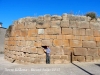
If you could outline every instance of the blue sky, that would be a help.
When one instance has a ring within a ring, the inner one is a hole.
[[[17,19],[29,16],[33,16],[37,17],[36,16],[48,14],[53,15],[62,15],[64,13],[72,13],[77,15],[78,14],[82,15],[83,14],[87,13],[88,12],[92,12],[90,11],[96,12],[99,17],[100,15],[100,0],[0,0],[0,22],[4,23],[3,24],[3,27],[8,28],[10,24],[11,25],[12,24],[14,20],[19,20]]]

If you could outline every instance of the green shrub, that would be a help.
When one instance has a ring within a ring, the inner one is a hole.
[[[96,19],[97,19],[96,14],[97,13],[92,12],[86,13],[87,18],[88,16],[91,17],[91,20]]]

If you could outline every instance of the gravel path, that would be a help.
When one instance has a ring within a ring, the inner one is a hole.
[[[40,64],[26,65],[19,64],[15,63],[11,63],[4,59],[4,55],[2,54],[0,54],[0,75],[100,75],[100,63],[99,61],[97,62],[80,63],[74,62],[76,63],[64,64],[49,64],[51,65],[45,64]]]

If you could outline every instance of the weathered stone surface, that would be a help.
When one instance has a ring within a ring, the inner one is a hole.
[[[85,29],[81,29],[75,28],[73,30],[73,35],[85,35]]]
[[[72,50],[74,50],[72,48],[68,47],[63,47],[64,55],[70,55]]]
[[[100,47],[98,50],[98,54],[100,57]]]
[[[68,27],[69,27],[69,20],[65,20],[67,21],[61,21],[61,27],[65,27],[63,28]]]
[[[54,39],[53,42],[53,46],[61,46],[62,44],[62,40]]]
[[[69,40],[62,40],[62,46],[69,47]]]
[[[28,32],[28,36],[31,37],[36,34],[38,34],[38,33],[37,29],[29,29]]]
[[[51,21],[51,27],[60,27],[61,21]]]
[[[44,15],[44,21],[50,21],[51,20],[51,16],[48,14],[46,15]]]
[[[100,37],[95,37],[95,41],[100,42]]]
[[[37,47],[41,47],[42,45],[41,41],[37,41],[33,43],[34,45],[33,46]]]
[[[38,21],[36,27],[39,28],[49,28],[51,24],[50,25],[50,21],[40,21],[42,20]]]
[[[66,37],[66,35],[57,35],[57,39],[63,39],[63,41]]]
[[[65,35],[66,37],[66,39],[73,39],[75,37],[72,35]]]
[[[51,59],[60,59],[61,57],[61,55],[53,55],[52,54]]]
[[[81,40],[88,41],[95,41],[95,38],[92,36],[81,36]]]
[[[42,40],[42,46],[52,46],[52,40]]]
[[[65,13],[65,14],[62,15],[62,20],[64,21],[69,20],[68,16],[69,15]]]
[[[88,55],[93,56],[98,56],[98,49],[97,48],[91,49],[93,48],[89,48],[88,51]]]
[[[51,37],[49,38],[53,39],[57,39],[57,35],[51,35]]]
[[[73,60],[75,61],[84,62],[85,62],[85,57],[83,56],[74,56]]]
[[[85,16],[78,16],[63,14],[65,15],[61,16],[53,15],[54,16],[47,15],[36,18],[29,17],[18,20],[12,27],[11,30],[9,29],[9,36],[6,37],[5,42],[5,49],[4,54],[5,52],[5,58],[10,61],[13,62],[13,61],[24,64],[31,64],[29,63],[38,64],[45,64],[46,62],[46,55],[43,49],[44,49],[43,46],[49,46],[51,51],[50,55],[52,64],[56,64],[68,63],[72,60],[73,61],[78,61],[82,62],[89,61],[98,61],[96,60],[100,59],[100,48],[99,50],[100,42],[100,27],[99,22],[93,20],[89,21],[91,20],[87,17]],[[11,34],[10,32],[11,31]],[[7,34],[8,36],[8,33]]]
[[[62,20],[62,17],[57,15],[52,15],[51,18],[52,21],[57,21]]]
[[[93,35],[97,37],[100,36],[100,31],[95,29],[93,31]]]
[[[97,42],[96,46],[99,47],[100,47],[100,42]]]
[[[50,47],[51,51],[50,55],[51,54],[52,55],[63,55],[64,53],[62,48],[57,46],[58,47]]]
[[[76,40],[70,40],[70,47],[82,47],[82,41]]]
[[[44,52],[43,48],[37,48],[37,51],[39,55],[45,54],[44,53]]]
[[[36,22],[25,22],[25,28],[30,28],[28,29],[36,28]],[[24,26],[23,25],[23,27],[24,27]]]
[[[91,62],[92,60],[92,56],[86,56],[86,62]]]
[[[89,22],[83,21],[77,23],[80,23],[78,24],[78,28],[89,28]]]
[[[62,55],[61,58],[62,59],[68,60],[68,55]]]
[[[45,30],[45,34],[54,34],[52,35],[56,34],[55,35],[59,34],[57,35],[61,34],[61,28],[48,28],[46,29]]]
[[[78,26],[76,23],[76,21],[69,21],[69,28],[73,27],[71,28],[77,28]]]
[[[37,51],[36,47],[31,47],[30,49],[30,53],[37,53]]]
[[[55,59],[57,60],[54,60],[54,64],[61,64],[63,62],[59,59]]]
[[[90,48],[95,48],[96,46],[96,42],[94,41],[83,41],[82,44],[83,42],[83,47]]]
[[[93,30],[91,29],[86,29],[86,35],[91,36],[93,36]]]
[[[72,29],[70,28],[62,28],[62,34],[72,35],[70,34],[72,34]]]
[[[85,48],[74,48],[74,55],[79,55],[86,56],[87,54],[87,49]]]
[[[44,35],[45,39],[49,39],[50,41],[51,35]]]

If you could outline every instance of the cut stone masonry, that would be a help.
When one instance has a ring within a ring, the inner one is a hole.
[[[98,61],[100,58],[100,22],[98,21],[91,21],[89,17],[83,16],[76,16],[64,14],[61,16],[54,15],[52,16],[48,15],[37,17],[39,18],[29,17],[23,18],[16,21],[14,23],[11,29],[11,32],[8,31],[6,34],[5,43],[5,59],[6,59],[11,62],[13,62],[25,64],[29,63],[30,64],[45,64],[46,62],[46,56],[42,46],[49,46],[51,50],[50,59],[51,57],[51,64],[64,64],[76,61],[83,62]]]

